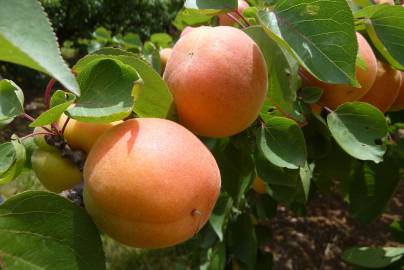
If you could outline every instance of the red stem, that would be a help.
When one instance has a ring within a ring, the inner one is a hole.
[[[244,22],[247,26],[247,27],[252,25],[250,23],[237,9],[235,12]]]
[[[45,132],[35,132],[37,133],[32,133],[20,138],[20,140],[24,140],[30,138],[30,137],[34,137],[40,135],[53,135],[53,133]]]
[[[234,16],[230,13],[226,13],[226,17],[227,16],[230,18],[239,25],[244,28],[246,26],[241,22]]]
[[[51,93],[54,86],[56,82],[54,79],[51,79],[48,84],[45,91],[44,101],[46,109],[49,109],[50,105]]]
[[[61,133],[63,135],[68,124],[71,118],[69,117],[68,116],[63,126]]]
[[[32,122],[34,122],[36,119],[24,112],[22,115],[24,118]],[[46,127],[41,127],[48,132],[52,133],[53,135],[53,133],[50,129]]]

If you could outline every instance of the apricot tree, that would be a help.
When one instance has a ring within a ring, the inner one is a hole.
[[[0,0],[0,60],[28,67],[51,77],[44,93],[45,110],[36,119],[25,112],[24,91],[8,78],[0,80],[0,128],[12,124],[15,118],[25,118],[34,132],[22,137],[15,135],[0,145],[0,185],[15,180],[24,171],[33,169],[46,191],[29,191],[9,197],[0,205],[0,269],[106,269],[106,264],[100,234],[106,234],[124,244],[140,248],[157,248],[180,245],[190,254],[186,268],[215,269],[272,269],[273,255],[266,247],[271,238],[271,231],[266,225],[275,216],[278,205],[283,205],[297,214],[305,214],[305,207],[314,193],[340,192],[349,204],[354,218],[365,224],[372,222],[382,214],[402,179],[404,159],[402,129],[404,121],[404,85],[402,76],[404,69],[404,9],[399,3],[378,4],[374,1],[262,0],[186,0],[173,23],[179,32],[173,37],[159,32],[135,48],[101,48],[81,58],[70,69],[62,58],[52,27],[37,0]],[[401,269],[404,262],[404,248],[396,247],[351,247],[341,255],[345,261],[362,268]],[[397,242],[402,241],[402,219],[392,225],[398,237]]]

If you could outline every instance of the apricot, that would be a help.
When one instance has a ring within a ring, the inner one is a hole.
[[[395,101],[399,93],[402,81],[401,74],[398,70],[393,69],[389,64],[378,61],[377,75],[375,82],[371,88],[361,100],[361,101],[369,103],[377,107],[380,111],[385,112],[390,108]]]
[[[99,228],[116,240],[127,245],[142,248],[161,248],[177,244],[191,238],[207,221],[218,197],[221,184],[220,173],[214,157],[200,140],[188,130],[174,122],[168,120],[151,118],[141,118],[128,120],[106,131],[95,144],[86,161],[84,168],[84,202],[87,210]]]
[[[82,150],[87,153],[89,153],[92,147],[98,138],[107,130],[113,126],[118,124],[123,121],[119,121],[110,123],[98,123],[84,122],[73,119],[70,119],[66,127],[63,135],[70,147],[75,150]],[[67,119],[67,116],[63,114],[59,120],[58,125],[62,128],[64,124]]]
[[[323,108],[319,105],[317,104],[312,104],[311,103],[310,108],[312,112],[317,114],[321,114]]]
[[[254,180],[251,187],[257,193],[261,194],[265,194],[267,192],[266,185],[263,180],[263,179],[257,176]]]
[[[235,24],[235,23],[228,15],[224,14],[221,14],[217,17],[219,17],[219,24],[222,26],[231,26]],[[238,0],[238,6],[237,11],[241,14],[243,14],[243,12],[247,7],[248,9],[249,5],[246,1],[242,0]],[[231,12],[229,13],[237,18],[237,14],[235,12]]]
[[[80,183],[82,179],[82,175],[79,169],[69,160],[62,157],[59,152],[51,152],[39,149],[36,149],[31,157],[32,168],[38,178],[45,188],[53,192],[58,193],[71,188],[76,185]]]
[[[184,28],[180,36],[181,37],[182,37],[189,33],[195,29],[195,27],[188,26]]]
[[[377,4],[382,4],[395,5],[394,0],[374,0],[374,3]]]
[[[163,48],[165,49],[161,49],[159,53],[160,54],[161,66],[161,71],[164,72],[166,64],[167,64],[168,60],[170,57],[172,53],[172,48]]]
[[[404,72],[401,72],[402,80],[401,86],[399,90],[399,93],[396,99],[390,108],[389,111],[399,111],[404,109]]]
[[[356,78],[361,86],[360,88],[356,88],[350,85],[344,84],[331,84],[320,81],[314,77],[305,70],[302,70],[302,82],[304,87],[318,87],[323,89],[323,94],[318,103],[323,107],[325,106],[332,109],[336,109],[340,105],[347,102],[359,100],[361,98],[369,91],[376,79],[377,67],[377,61],[371,47],[364,37],[360,33],[356,33],[359,49],[359,55],[364,61],[367,67],[365,68],[358,66],[356,68]]]
[[[45,134],[42,133],[47,133],[47,131],[42,127],[36,127],[33,132],[33,134],[38,134],[34,136],[34,141],[35,143],[38,147],[39,148],[46,151],[52,151],[50,152],[57,151],[59,150],[57,148],[53,146],[48,144],[45,139]],[[48,125],[47,128],[50,128]]]
[[[268,72],[264,57],[256,43],[246,34],[240,30],[229,26],[209,27],[202,26],[193,30],[178,41],[174,47],[172,55],[167,64],[164,78],[173,94],[180,123],[198,135],[210,137],[224,137],[236,134],[249,127],[257,118],[266,96],[268,84]]]

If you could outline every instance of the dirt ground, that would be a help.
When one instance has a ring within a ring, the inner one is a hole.
[[[270,223],[273,239],[269,247],[274,255],[276,270],[342,270],[351,268],[340,259],[341,251],[352,246],[398,246],[389,232],[389,225],[393,220],[402,219],[404,211],[404,181],[402,181],[395,196],[386,210],[385,214],[371,225],[363,225],[352,219],[349,212],[349,207],[338,194],[323,195],[318,193],[309,203],[306,217],[298,217],[289,211],[285,207],[279,206],[277,215]],[[14,121],[11,128],[0,130],[0,142],[10,137],[13,130],[20,136],[26,135],[30,130],[27,126],[27,121],[19,118]],[[26,103],[26,112],[35,117],[43,110],[42,100],[37,98]]]

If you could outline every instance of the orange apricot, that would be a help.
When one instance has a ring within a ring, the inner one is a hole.
[[[204,26],[195,29],[180,39],[174,47],[172,55],[166,66],[164,78],[173,94],[180,123],[198,135],[210,137],[227,137],[238,133],[249,127],[257,118],[266,96],[268,84],[268,71],[262,52],[254,41],[241,30],[229,26],[209,27]]]
[[[401,86],[399,90],[399,93],[396,99],[393,104],[390,108],[389,111],[399,111],[404,109],[404,72],[401,72],[402,80]]]
[[[235,24],[235,21],[230,18],[227,14],[220,14],[219,17],[219,24],[222,26],[231,26]],[[237,11],[241,14],[243,14],[243,12],[247,7],[248,9],[249,5],[246,1],[242,0],[238,0],[238,6]],[[228,13],[236,17],[237,19],[237,16],[235,12]]]
[[[168,60],[170,57],[172,53],[172,48],[163,48],[165,49],[161,49],[159,53],[160,54],[161,66],[161,71],[164,72],[166,64],[167,64]]]
[[[395,101],[399,93],[402,81],[402,77],[400,72],[392,68],[389,64],[378,61],[377,76],[375,82],[371,88],[366,94],[360,101],[369,103],[373,105],[383,112],[386,112],[392,105]]]
[[[207,221],[218,197],[221,184],[219,169],[214,157],[201,141],[192,133],[177,123],[168,120],[151,118],[139,118],[126,121],[106,131],[95,144],[86,161],[84,168],[84,202],[87,210],[99,228],[116,240],[130,246],[145,248],[162,248],[180,243],[190,238],[197,233]]]
[[[266,189],[266,185],[263,180],[263,179],[257,176],[254,180],[251,187],[257,193],[261,194],[265,194],[267,192]]]
[[[356,33],[359,49],[359,56],[363,59],[366,64],[366,68],[358,66],[356,68],[356,78],[361,86],[360,88],[356,88],[350,85],[344,84],[331,84],[320,81],[310,74],[306,70],[302,70],[302,82],[304,87],[319,87],[324,91],[322,96],[318,103],[319,105],[328,107],[332,109],[336,109],[340,105],[344,103],[358,100],[366,94],[372,86],[376,78],[377,68],[377,61],[371,47],[364,37],[360,34]]]
[[[84,122],[73,119],[70,119],[66,127],[63,135],[70,147],[75,150],[82,150],[88,154],[96,141],[105,131],[113,126],[122,122],[123,121],[118,121],[110,123],[100,123]],[[67,120],[67,116],[63,114],[60,118],[58,124],[61,128],[63,127],[66,120]]]

